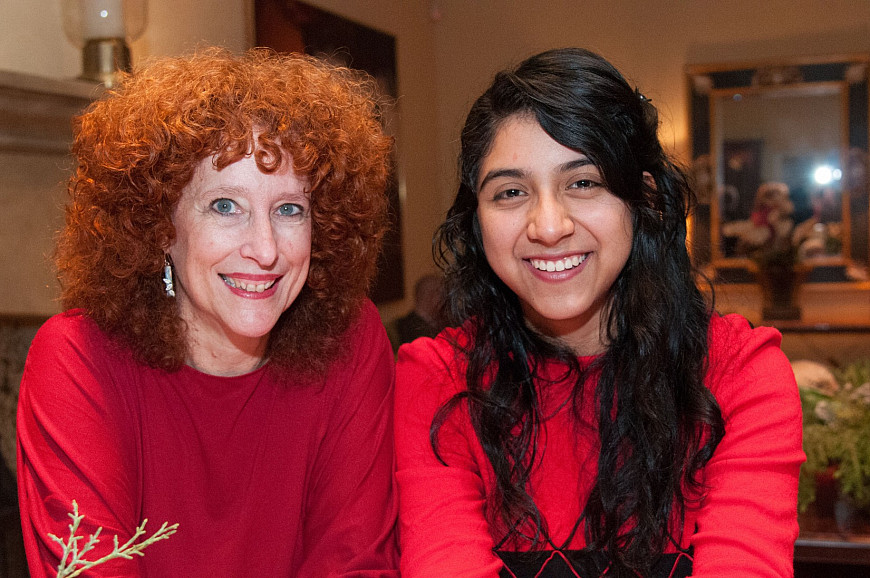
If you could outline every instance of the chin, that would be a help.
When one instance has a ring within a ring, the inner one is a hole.
[[[241,337],[253,339],[268,337],[268,336],[274,328],[277,323],[279,318],[277,316],[276,318],[262,321],[239,324],[232,326],[232,332]]]

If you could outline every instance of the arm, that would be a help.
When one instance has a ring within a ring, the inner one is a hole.
[[[719,402],[725,422],[726,434],[704,472],[710,489],[698,515],[697,531],[692,540],[695,547],[694,576],[704,578],[734,576],[791,576],[793,572],[793,548],[798,534],[797,513],[797,493],[799,470],[804,457],[801,447],[802,435],[800,400],[790,364],[779,348],[780,338],[778,333],[768,328],[749,330],[745,320],[730,317],[718,321],[739,327],[711,339],[712,357],[708,384]]]
[[[64,540],[68,538],[72,500],[76,500],[80,511],[85,517],[79,528],[80,546],[101,526],[100,543],[85,557],[93,561],[112,551],[112,537],[117,534],[122,543],[134,533],[137,523],[132,479],[133,463],[131,448],[124,442],[131,437],[118,426],[126,420],[119,415],[121,404],[99,359],[101,344],[91,340],[92,333],[81,331],[84,321],[60,316],[49,321],[38,333],[30,349],[22,379],[17,420],[18,446],[18,480],[22,527],[30,572],[32,577],[55,576],[62,548],[47,535],[51,533]],[[100,576],[138,576],[138,559],[106,562],[97,569]]]
[[[480,465],[489,466],[473,431],[464,405],[457,409],[445,423],[439,434],[439,451],[447,466],[438,461],[431,446],[429,433],[433,417],[440,406],[458,390],[456,373],[448,370],[452,360],[452,349],[442,340],[424,340],[400,348],[397,370],[396,415],[397,478],[400,498],[399,531],[402,554],[401,565],[403,578],[447,576],[490,578],[498,576],[502,563],[492,551],[494,545],[485,515],[487,484]]]
[[[337,370],[325,387],[332,388],[332,404],[329,409],[323,442],[313,472],[315,477],[308,497],[304,523],[305,559],[297,576],[319,578],[324,576],[387,577],[397,576],[398,558],[395,530],[397,506],[393,480],[394,464],[392,417],[394,366],[392,349],[374,306],[368,303],[349,343],[346,356],[336,363]]]

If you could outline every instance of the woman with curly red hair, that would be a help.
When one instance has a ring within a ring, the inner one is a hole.
[[[129,538],[143,518],[180,523],[177,533],[133,560],[112,560],[100,568],[114,576],[387,576],[396,568],[391,418],[393,373],[391,348],[376,310],[366,296],[386,222],[386,186],[392,140],[381,130],[374,84],[360,74],[306,57],[253,50],[240,57],[214,48],[189,57],[158,60],[136,72],[76,120],[73,152],[77,162],[56,257],[65,312],[46,322],[33,342],[22,381],[18,417],[20,506],[31,575],[54,576],[63,549],[47,535],[66,536],[72,500],[85,517],[78,533]],[[94,559],[112,551],[108,544],[96,544]]]

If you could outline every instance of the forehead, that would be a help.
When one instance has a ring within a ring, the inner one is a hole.
[[[250,154],[222,168],[217,168],[215,155],[207,157],[197,163],[190,181],[182,189],[182,197],[192,195],[207,195],[214,192],[229,191],[245,192],[251,194],[258,193],[295,193],[308,192],[308,180],[296,174],[289,155],[284,153],[280,166],[272,172],[268,172],[258,164],[254,154]]]
[[[583,153],[565,146],[554,139],[543,129],[534,116],[528,115],[515,115],[504,120],[495,131],[489,150],[482,159],[476,183],[479,187],[486,179],[494,174],[504,174],[509,175],[515,172],[530,174],[544,172],[561,171],[576,161],[588,158]]]
[[[504,158],[506,154],[517,156],[534,151],[548,151],[553,153],[557,151],[566,156],[576,156],[584,154],[562,144],[545,131],[533,115],[524,114],[511,116],[502,121],[494,132],[490,148],[484,158],[484,162],[492,157],[497,156]]]

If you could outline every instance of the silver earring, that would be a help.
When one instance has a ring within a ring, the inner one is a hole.
[[[168,297],[175,297],[175,293],[173,281],[173,274],[171,265],[168,259],[168,256],[164,256],[164,262],[163,277],[162,279],[165,285],[165,291]]]

